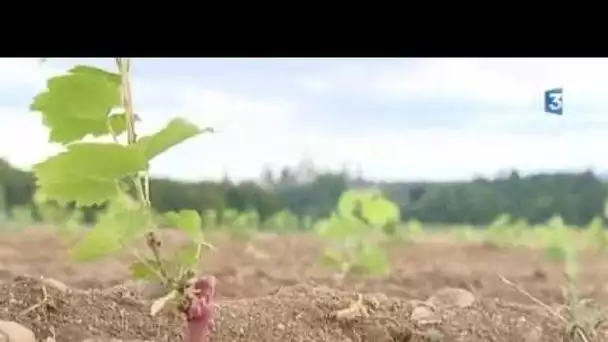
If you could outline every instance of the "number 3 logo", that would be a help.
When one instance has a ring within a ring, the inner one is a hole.
[[[563,99],[563,88],[556,88],[545,91],[544,105],[545,111],[550,114],[561,115],[563,114],[563,106],[564,108]]]
[[[549,108],[552,110],[558,110],[562,108],[563,107],[562,98],[563,93],[550,93],[549,96],[551,100],[551,102],[549,104]]]

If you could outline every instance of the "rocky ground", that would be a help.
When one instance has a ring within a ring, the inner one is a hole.
[[[207,253],[204,269],[219,278],[216,326],[213,341],[237,342],[242,341],[282,342],[287,341],[325,341],[329,342],[364,341],[434,341],[557,342],[566,338],[568,314],[564,309],[562,265],[547,261],[542,252],[525,249],[503,250],[487,246],[469,246],[438,242],[398,246],[390,250],[393,270],[387,277],[351,277],[341,281],[317,264],[319,246],[313,238],[305,236],[266,236],[255,240],[253,249],[240,242],[223,237],[213,238],[218,251]],[[19,333],[10,321],[26,328],[21,339],[12,338],[9,342],[29,342],[33,331],[38,341],[55,342],[105,341],[181,341],[181,318],[167,312],[153,319],[149,314],[150,287],[128,281],[127,257],[123,256],[88,264],[76,264],[70,261],[64,247],[53,234],[43,229],[33,230],[0,238],[0,321],[0,330]],[[581,260],[582,274],[578,289],[600,306],[608,304],[608,263],[605,256],[589,254]],[[599,323],[593,336],[587,336],[590,341],[608,341],[608,331]],[[167,232],[167,245],[179,245],[181,237]]]

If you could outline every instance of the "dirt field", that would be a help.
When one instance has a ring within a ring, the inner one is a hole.
[[[390,250],[393,269],[390,276],[380,278],[362,277],[339,280],[317,264],[319,245],[309,236],[267,236],[254,240],[255,252],[243,244],[221,236],[213,239],[218,251],[206,253],[205,271],[219,278],[215,341],[225,342],[346,341],[485,341],[508,342],[562,341],[565,324],[517,290],[500,280],[501,275],[557,311],[564,302],[562,291],[564,279],[561,265],[547,261],[541,252],[523,249],[502,250],[486,246],[468,246],[435,242],[416,245],[403,245]],[[143,297],[149,290],[128,281],[127,257],[123,256],[90,264],[75,264],[69,260],[65,249],[56,237],[43,229],[32,229],[22,233],[0,236],[0,320],[13,320],[30,327],[41,341],[52,335],[59,342],[81,341],[94,337],[155,341],[180,341],[181,319],[169,314],[154,319],[149,316],[149,305]],[[608,303],[608,255],[588,255],[583,258],[579,290],[604,307]],[[26,275],[52,277],[78,290],[64,291]],[[594,341],[608,341],[608,332],[600,326]],[[168,245],[179,245],[180,237],[167,232]]]

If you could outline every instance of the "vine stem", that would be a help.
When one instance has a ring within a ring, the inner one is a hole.
[[[134,144],[137,140],[137,136],[135,130],[135,121],[133,105],[131,88],[129,75],[130,73],[130,59],[126,58],[116,58],[116,63],[118,67],[121,78],[121,97],[123,108],[125,111],[125,116],[127,135],[127,144],[130,145]],[[142,203],[148,207],[150,206],[150,202],[142,186],[142,178],[139,174],[134,180],[136,189],[138,196]]]
[[[121,78],[121,95],[122,105],[125,112],[125,116],[127,135],[127,144],[130,145],[137,143],[137,135],[135,129],[135,123],[136,119],[134,113],[130,77],[130,58],[116,58],[116,62]],[[171,281],[166,270],[158,248],[160,243],[153,231],[149,231],[146,237],[146,244],[151,251],[158,266],[158,272],[161,276],[161,280],[165,283]],[[150,212],[151,205],[149,193],[149,177],[147,173],[138,173],[133,179],[138,198],[148,211]],[[149,226],[152,226],[152,219],[150,214],[150,222]],[[150,265],[146,264],[151,269]]]

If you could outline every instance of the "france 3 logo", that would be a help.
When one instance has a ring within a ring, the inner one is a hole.
[[[546,113],[556,115],[563,115],[563,88],[556,88],[545,91],[544,96],[544,109]]]

